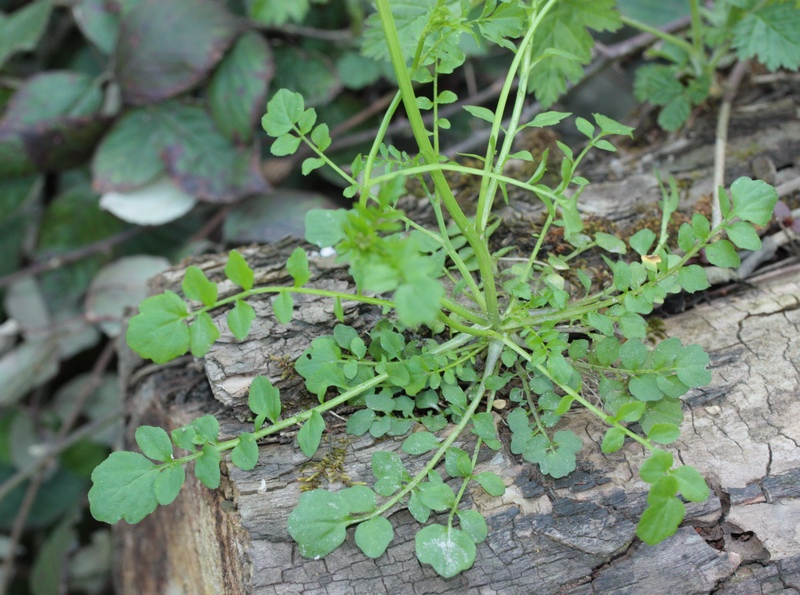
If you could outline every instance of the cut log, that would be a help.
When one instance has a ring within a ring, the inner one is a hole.
[[[789,272],[753,280],[751,287],[666,320],[667,334],[704,347],[711,355],[713,382],[708,388],[691,390],[684,399],[685,417],[680,441],[669,447],[681,462],[697,467],[713,488],[707,502],[687,505],[687,517],[675,536],[652,548],[635,539],[635,525],[646,504],[646,487],[636,473],[645,454],[635,442],[608,456],[600,453],[604,424],[586,412],[570,412],[563,421],[585,442],[575,472],[560,480],[549,479],[503,447],[494,457],[481,459],[478,469],[496,471],[508,486],[503,498],[488,497],[480,488],[470,489],[461,507],[474,507],[486,516],[490,530],[471,569],[447,581],[416,560],[413,537],[419,525],[404,508],[389,516],[397,535],[384,556],[372,561],[356,548],[351,530],[344,545],[321,561],[301,558],[285,527],[289,514],[315,473],[322,486],[336,489],[347,481],[371,483],[370,456],[377,450],[399,451],[401,440],[346,437],[342,424],[326,414],[329,430],[315,459],[309,464],[287,434],[261,445],[258,465],[248,473],[223,462],[223,484],[214,492],[200,485],[191,474],[178,499],[135,526],[121,524],[116,528],[119,593],[339,593],[569,593],[702,594],[798,593],[800,585],[800,272]],[[297,300],[296,318],[290,326],[278,325],[271,317],[270,298],[252,301],[259,316],[248,339],[241,343],[226,334],[201,363],[187,357],[168,367],[145,367],[123,348],[123,374],[128,393],[128,445],[138,424],[158,425],[170,430],[209,412],[220,417],[223,438],[251,428],[243,419],[248,388],[255,375],[267,375],[281,388],[285,410],[314,404],[288,366],[316,336],[329,332],[333,325],[332,303],[310,297]],[[611,179],[586,191],[587,211],[625,222],[642,212],[635,199],[657,199],[650,162],[645,172],[620,164],[622,181]],[[290,240],[242,251],[256,271],[256,283],[289,281],[282,264],[298,242]],[[695,189],[707,189],[709,145],[688,143],[678,159],[657,156],[664,168],[693,178]],[[778,161],[796,147],[795,112],[784,122],[761,126],[757,136],[774,131],[760,153]],[[342,291],[349,287],[344,271],[327,259],[312,257],[313,285]],[[345,304],[348,323],[366,330],[378,314],[373,309]],[[513,204],[505,216],[510,230],[536,211]],[[179,268],[161,277],[155,290],[178,287],[183,273]],[[220,279],[225,258],[216,256],[201,263],[208,275]],[[233,285],[220,283],[220,295],[233,291]],[[784,174],[798,172],[781,161]]]

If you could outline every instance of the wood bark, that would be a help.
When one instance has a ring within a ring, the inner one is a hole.
[[[666,320],[668,334],[702,346],[711,354],[712,385],[687,393],[681,439],[669,448],[681,462],[695,466],[714,489],[706,503],[688,505],[686,519],[676,535],[655,547],[643,545],[634,535],[636,523],[646,504],[646,487],[636,473],[645,453],[633,442],[615,454],[600,453],[604,424],[586,412],[569,413],[564,421],[585,442],[575,472],[560,480],[547,478],[505,448],[480,462],[480,469],[497,472],[508,486],[502,498],[490,498],[478,488],[470,490],[462,506],[478,508],[487,518],[490,536],[479,547],[474,568],[446,581],[415,559],[413,534],[419,526],[403,508],[390,515],[397,536],[383,557],[371,561],[355,547],[351,530],[344,545],[323,560],[302,559],[286,530],[286,519],[298,500],[303,479],[324,466],[310,467],[288,433],[261,446],[257,468],[245,473],[223,461],[223,486],[212,492],[190,478],[177,501],[135,526],[121,524],[117,531],[118,586],[121,593],[553,593],[705,594],[800,593],[800,273],[790,271],[754,279],[739,291]],[[144,367],[129,352],[123,355],[128,411],[128,443],[136,426],[145,423],[173,429],[204,413],[220,416],[225,437],[253,427],[239,420],[245,412],[247,388],[255,375],[267,375],[281,388],[286,410],[314,404],[288,366],[316,336],[332,330],[332,303],[299,295],[292,325],[278,325],[271,316],[270,297],[252,302],[259,316],[247,341],[237,342],[227,333],[202,362],[186,358],[169,367]],[[590,177],[600,180],[585,194],[586,211],[624,223],[635,221],[659,195],[653,166],[692,182],[688,202],[709,190],[713,134],[700,124],[696,137],[634,159],[597,162]],[[770,105],[763,104],[757,122],[749,112],[734,114],[730,152],[749,150],[749,158],[729,159],[728,181],[739,175],[751,175],[767,161],[773,184],[800,175],[795,160],[800,151],[800,127],[793,102],[779,98]],[[331,431],[315,457],[317,461],[341,447],[346,453],[340,473],[371,484],[370,458],[375,449],[399,451],[401,439],[348,438],[334,416],[325,415]],[[288,240],[242,251],[256,271],[256,283],[289,281],[282,264],[298,241]],[[349,287],[343,269],[312,253],[313,285],[340,290]],[[536,209],[519,199],[504,212],[506,234],[521,230],[536,216]],[[347,322],[366,330],[378,314],[372,309],[346,303]],[[224,257],[215,255],[200,263],[210,276],[220,281]],[[155,290],[178,287],[183,271],[179,268],[159,278]],[[234,290],[228,282],[220,282],[221,295]],[[327,473],[336,488],[342,475]]]

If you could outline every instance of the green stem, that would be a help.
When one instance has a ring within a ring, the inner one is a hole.
[[[663,41],[676,45],[685,51],[690,56],[694,54],[694,48],[689,42],[675,35],[666,32],[621,14],[620,19],[623,24],[650,34]]]
[[[543,375],[592,413],[606,423],[621,430],[628,436],[641,444],[651,451],[656,449],[648,440],[636,434],[620,423],[603,411],[592,404],[573,389],[556,381],[553,377],[543,365],[538,364],[534,367]],[[506,345],[520,355],[528,362],[532,361],[531,355],[507,338],[503,340]]]
[[[401,98],[399,90],[385,112],[369,154],[366,160],[363,171],[364,175],[362,190],[359,197],[359,203],[365,207],[369,197],[370,179],[375,160],[379,151],[383,139],[384,139],[392,118],[400,104]]]
[[[690,10],[691,25],[692,39],[693,53],[696,57],[702,55],[703,51],[703,45],[702,41],[703,27],[700,13],[698,0],[689,0]]]
[[[380,515],[388,511],[412,491],[427,477],[429,472],[435,467],[453,443],[461,434],[469,423],[480,403],[483,399],[486,379],[493,373],[499,361],[503,346],[501,341],[495,339],[489,346],[482,378],[471,403],[459,423],[445,440],[424,468],[396,494],[379,507],[368,514],[353,520],[350,524],[358,523]]]
[[[484,164],[484,175],[494,171],[497,175],[501,172],[512,145],[519,119],[527,94],[527,82],[530,66],[533,37],[543,18],[555,4],[557,0],[550,0],[535,16],[519,46],[507,73],[498,101]],[[483,236],[493,204],[497,183],[492,181],[487,177],[483,177],[479,194],[476,219],[476,230]],[[500,155],[495,164],[495,155],[496,145],[502,125],[503,114],[517,73],[520,69],[520,63],[523,63],[513,114]]]
[[[393,16],[389,4],[389,0],[377,0],[377,6],[392,63],[408,119],[423,160],[430,165],[439,164],[439,157],[434,151],[417,104],[409,72],[406,66],[398,38]],[[483,283],[483,289],[486,300],[487,312],[494,327],[499,329],[501,322],[492,260],[487,247],[462,211],[441,171],[432,171],[431,175],[437,192],[453,220],[474,250]]]

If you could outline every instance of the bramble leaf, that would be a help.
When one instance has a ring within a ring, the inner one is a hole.
[[[240,341],[245,339],[249,333],[251,325],[256,316],[254,308],[248,303],[241,299],[237,299],[234,308],[228,312],[227,319],[227,323],[234,336]]]
[[[357,526],[355,533],[355,542],[364,554],[371,558],[378,558],[384,553],[389,544],[394,539],[394,531],[391,522],[382,516],[378,516],[361,523]]]
[[[432,565],[435,571],[444,578],[450,578],[465,570],[469,569],[474,563],[476,552],[475,544],[468,534],[463,531],[441,525],[435,524],[424,527],[415,536],[416,555],[420,562]]]
[[[172,461],[173,450],[172,443],[167,433],[163,428],[150,426],[141,426],[136,429],[135,435],[135,439],[139,447],[144,455],[154,460],[162,462]]]
[[[158,504],[154,489],[155,480],[159,473],[158,467],[144,456],[138,453],[121,451],[113,453],[92,471],[93,485],[89,492],[90,510],[95,519],[111,524],[115,523],[122,519],[132,524],[137,523],[155,510]]]
[[[218,292],[217,285],[209,280],[201,269],[193,265],[187,268],[182,285],[182,289],[187,298],[201,302],[207,307],[212,307],[216,303]]]
[[[315,454],[319,445],[322,434],[325,428],[325,422],[321,415],[315,409],[311,415],[301,428],[297,435],[297,441],[298,445],[305,456],[310,458]]]
[[[243,289],[248,290],[252,289],[254,281],[254,272],[240,253],[236,250],[232,250],[229,255],[224,271],[228,279]]]
[[[186,305],[178,295],[170,291],[147,298],[139,305],[139,313],[129,321],[126,337],[129,347],[143,357],[151,359],[156,363],[165,363],[188,352],[190,344],[190,330],[184,319],[188,316]]]
[[[291,536],[298,544],[298,548],[302,556],[309,558],[315,558],[324,557],[342,544],[346,537],[346,528],[350,519],[346,499],[338,493],[332,493],[326,490],[317,489],[312,491],[302,493],[298,505],[288,517],[288,530]]]

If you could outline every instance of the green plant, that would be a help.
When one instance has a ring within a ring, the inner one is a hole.
[[[636,73],[635,94],[640,101],[649,101],[662,107],[658,117],[658,124],[667,131],[677,130],[688,120],[692,106],[700,104],[708,97],[716,83],[715,79],[717,68],[722,64],[729,63],[732,55],[741,60],[756,58],[771,72],[781,69],[797,70],[800,65],[800,12],[796,3],[783,0],[723,0],[714,2],[711,8],[704,7],[699,0],[689,0],[691,24],[687,37],[670,34],[628,17],[621,18],[624,23],[654,35],[664,43],[649,52],[650,57],[664,60],[666,64],[651,64],[639,68]]]
[[[348,527],[356,524],[355,541],[367,556],[379,557],[394,538],[391,523],[381,515],[401,503],[425,526],[416,534],[416,556],[446,578],[469,568],[488,530],[481,513],[460,506],[470,485],[498,497],[506,489],[499,475],[475,472],[480,449],[502,447],[492,410],[497,393],[505,390],[512,405],[504,419],[511,433],[510,450],[554,478],[573,472],[582,441],[569,430],[557,430],[560,418],[575,404],[585,408],[608,425],[601,450],[614,453],[631,439],[651,453],[638,472],[651,489],[636,534],[649,545],[673,535],[684,516],[683,500],[704,501],[709,489],[694,467],[674,466],[672,454],[658,447],[677,440],[682,414],[679,396],[711,382],[704,350],[671,337],[649,348],[645,316],[669,294],[708,288],[705,270],[690,262],[702,252],[715,266],[738,266],[736,247],[754,249],[761,243],[752,225],[768,223],[778,194],[765,183],[741,177],[721,199],[723,222],[715,228],[699,213],[672,238],[667,227],[680,199],[675,184],[664,190],[660,233],[642,228],[626,242],[606,233],[586,233],[577,203],[588,182],[577,170],[590,149],[615,151],[607,137],[632,134],[632,129],[599,114],[574,122],[588,142],[578,155],[561,142],[562,162],[553,187],[544,184],[547,154],[527,181],[506,176],[503,168],[510,158],[535,161],[528,151],[512,152],[513,139],[524,128],[552,126],[570,114],[545,111],[526,123],[520,116],[534,74],[541,77],[534,87],[544,93],[548,84],[562,85],[581,57],[540,43],[558,23],[583,40],[592,17],[608,29],[619,22],[610,2],[587,0],[486,3],[474,11],[462,4],[403,5],[393,14],[388,0],[379,0],[369,39],[383,38],[399,87],[369,154],[357,158],[348,174],[325,155],[330,133],[299,94],[281,89],[269,103],[262,124],[273,141],[273,155],[291,155],[304,143],[315,155],[302,162],[304,174],[327,165],[347,181],[346,196],[358,198],[350,210],[308,212],[305,239],[321,248],[334,246],[340,262],[347,263],[358,290],[353,294],[313,288],[305,250],[297,248],[285,263],[293,286],[255,287],[254,272],[238,252],[231,252],[224,273],[242,291],[219,300],[216,286],[198,268],[188,267],[182,287],[184,298],[170,291],[146,299],[128,325],[128,344],[143,356],[163,363],[184,353],[203,356],[220,334],[208,311],[230,305],[226,324],[239,340],[246,337],[256,313],[247,299],[273,293],[273,316],[283,324],[292,321],[293,295],[308,293],[330,298],[341,321],[343,300],[379,306],[388,313],[366,336],[343,324],[313,341],[294,366],[321,404],[284,419],[278,390],[263,376],[253,380],[248,403],[255,417],[253,431],[220,442],[218,421],[208,414],[168,435],[163,429],[144,426],[134,436],[142,453],[116,452],[95,469],[89,498],[92,512],[99,521],[137,523],[161,504],[172,503],[185,479],[184,465],[193,460],[196,477],[212,489],[219,485],[221,453],[229,450],[232,464],[248,471],[258,463],[258,439],[300,424],[296,442],[306,457],[315,454],[326,426],[323,413],[346,403],[364,405],[346,423],[351,434],[404,436],[403,452],[428,459],[413,476],[397,454],[378,451],[372,457],[373,487],[356,485],[335,493],[320,489],[304,492],[287,526],[304,557],[326,556],[344,541]],[[441,157],[438,132],[450,123],[436,116],[431,130],[424,127],[421,112],[454,101],[454,93],[438,90],[439,76],[461,65],[460,37],[464,32],[509,49],[514,55],[496,110],[470,106],[466,111],[491,123],[493,132],[480,168],[467,167]],[[543,203],[547,214],[531,252],[511,264],[489,249],[493,204],[513,185]],[[433,181],[427,193],[438,228],[422,227],[396,207],[408,177]],[[481,176],[476,217],[466,217],[447,182],[446,170]],[[575,268],[576,283],[565,278],[575,258],[589,250],[603,250],[614,282],[598,289],[587,272]],[[402,103],[420,152],[413,156],[384,144],[385,129]],[[562,256],[542,253],[545,236],[557,227],[574,249]],[[453,445],[467,431],[478,437],[471,454]],[[431,329],[430,339],[413,334],[421,324]],[[597,386],[598,399],[586,397],[587,382]],[[418,94],[413,83],[431,88],[430,98]],[[629,262],[621,258],[631,247],[636,256]],[[443,461],[449,484],[437,468]],[[175,446],[189,453],[176,457]]]

